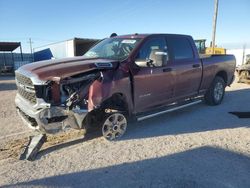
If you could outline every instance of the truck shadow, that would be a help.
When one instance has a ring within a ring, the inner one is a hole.
[[[239,119],[238,117],[229,112],[250,112],[250,89],[241,89],[243,90],[230,91],[226,92],[224,100],[222,104],[217,106],[208,106],[205,104],[201,104],[167,114],[156,117],[140,122],[136,122],[131,124],[128,129],[122,140],[144,138],[160,136],[167,135],[175,135],[187,133],[201,132],[208,131],[224,129],[232,129],[242,127],[250,128],[250,118]]]
[[[217,130],[224,129],[232,129],[242,127],[250,128],[250,119],[240,119],[236,116],[229,113],[235,111],[250,111],[250,104],[243,106],[241,104],[247,104],[247,101],[250,101],[250,89],[242,89],[244,90],[228,91],[226,94],[224,100],[222,104],[218,106],[209,106],[202,104],[194,106],[181,110],[160,116],[140,122],[131,123],[128,128],[126,134],[120,139],[121,141],[135,139],[139,139],[162,136],[167,135],[175,135],[189,133],[201,132]],[[39,159],[43,156],[48,154],[56,150],[58,150],[77,144],[97,138],[101,136],[99,132],[93,132],[93,133],[86,135],[86,137],[50,147],[43,150],[38,153],[37,159]]]
[[[37,156],[36,155],[36,159],[42,159],[40,158],[46,155],[55,151],[61,150],[61,149],[65,148],[88,141],[96,138],[101,137],[101,136],[100,132],[93,132],[91,133],[86,135],[82,138],[77,139],[73,140],[67,141],[66,142],[51,146],[40,151],[39,152]]]
[[[247,156],[219,148],[210,147],[206,146],[157,158],[152,158],[129,163],[124,163],[107,167],[90,170],[86,170],[43,178],[9,185],[7,187],[59,187],[154,187],[195,188],[201,187],[204,188],[211,188],[246,187],[250,187],[250,158]],[[74,161],[69,162],[74,163]]]

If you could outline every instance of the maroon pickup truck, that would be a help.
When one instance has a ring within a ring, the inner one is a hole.
[[[204,100],[208,105],[217,105],[222,102],[226,87],[233,83],[235,67],[235,57],[231,55],[213,55],[208,57],[200,58],[193,40],[191,36],[170,34],[133,34],[135,35],[115,36],[102,40],[88,51],[84,56],[72,58],[37,62],[23,66],[16,71],[16,81],[18,92],[15,101],[18,112],[28,126],[44,133],[55,133],[67,127],[89,130],[98,129],[106,139],[111,140],[117,139],[125,133],[129,119],[134,119],[138,121],[199,103]]]

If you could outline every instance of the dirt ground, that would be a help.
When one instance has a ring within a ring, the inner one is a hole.
[[[227,91],[223,103],[218,106],[213,107],[202,104],[140,122],[130,124],[126,134],[120,141],[109,142],[102,138],[94,135],[84,139],[80,131],[70,131],[64,134],[50,137],[35,161],[31,162],[18,160],[18,156],[23,146],[27,142],[28,136],[33,134],[21,121],[15,111],[14,99],[16,92],[14,77],[0,77],[0,187],[118,187],[186,187],[229,188],[233,187],[246,188],[250,187],[250,118],[239,118],[228,112],[250,112],[250,85],[234,83]]]

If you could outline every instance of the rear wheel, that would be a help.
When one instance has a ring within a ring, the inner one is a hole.
[[[121,113],[120,113],[116,112],[118,113],[108,114],[104,120],[102,127],[102,133],[103,137],[110,141],[113,140],[119,139],[122,135],[123,136],[126,131],[127,127],[127,120],[125,116]]]
[[[210,105],[218,105],[222,102],[224,95],[225,91],[225,87],[226,85],[224,79],[222,77],[216,76],[212,84],[208,90],[205,95],[205,102]]]

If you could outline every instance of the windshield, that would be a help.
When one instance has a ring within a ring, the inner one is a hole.
[[[93,47],[83,55],[83,57],[90,58],[101,58],[105,59],[122,60],[126,59],[130,54],[131,52],[135,47],[141,39],[121,38],[109,38],[102,41]]]

